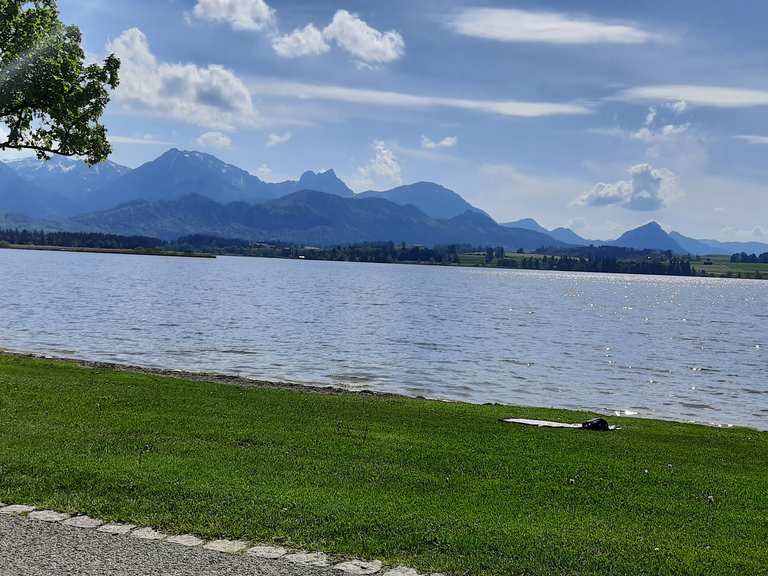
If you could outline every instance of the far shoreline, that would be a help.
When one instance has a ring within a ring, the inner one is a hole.
[[[282,260],[302,262],[318,262],[418,266],[446,268],[521,271],[533,272],[587,274],[614,276],[626,276],[654,278],[683,278],[729,280],[752,280],[761,281],[768,280],[768,275],[763,276],[760,270],[752,271],[753,276],[739,273],[709,273],[697,262],[694,267],[697,273],[691,274],[666,274],[628,271],[616,271],[594,270],[511,267],[475,262],[457,262],[453,263],[403,260],[404,261],[384,262],[369,260],[335,260],[313,257],[311,249],[307,249],[307,254],[295,256],[248,254],[233,252],[190,252],[175,250],[149,249],[71,247],[48,245],[20,244],[11,244],[0,242],[0,249],[49,252],[111,254],[146,256],[157,256],[200,259],[216,259],[220,257],[247,258],[270,260]],[[538,260],[548,255],[537,253],[509,254],[511,259],[526,258]],[[723,256],[706,256],[705,259],[717,259]],[[465,258],[474,254],[464,254]]]
[[[218,256],[209,253],[172,251],[141,249],[111,248],[73,247],[54,246],[48,245],[14,244],[4,244],[0,243],[0,249],[13,250],[82,253],[117,254],[148,256],[183,257],[192,258],[214,259]]]

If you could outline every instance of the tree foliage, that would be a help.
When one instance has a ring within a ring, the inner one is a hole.
[[[112,54],[101,64],[86,64],[85,54],[81,46],[81,33],[77,27],[64,25],[59,18],[56,0],[0,0],[0,149],[33,150],[41,160],[53,154],[84,157],[88,163],[94,164],[107,158],[111,151],[105,128],[99,121],[109,100],[109,90],[117,87],[120,61]]]

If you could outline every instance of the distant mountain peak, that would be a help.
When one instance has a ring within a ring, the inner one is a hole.
[[[663,228],[657,221],[651,221],[646,224],[638,227],[634,230],[650,230],[661,231],[666,234],[666,232]]]
[[[483,225],[499,225],[487,214],[477,210],[467,210],[451,219],[449,220],[452,222],[458,222],[473,223]]]
[[[338,177],[332,168],[322,172],[307,171],[303,173],[298,182],[300,187],[345,197],[350,197],[354,196],[354,192]]]
[[[637,249],[645,249],[667,251],[671,251],[678,254],[683,254],[687,252],[677,241],[664,230],[658,222],[652,221],[648,223],[628,231],[623,234],[616,240],[608,244],[612,245],[626,247]]]
[[[400,205],[411,205],[433,218],[444,220],[448,220],[461,215],[468,211],[483,212],[470,204],[457,193],[437,183],[425,181],[421,181],[412,184],[404,185],[385,191],[369,191],[358,194],[357,198],[378,198],[385,199]]]
[[[539,232],[544,234],[548,234],[549,230],[540,225],[535,219],[531,218],[524,218],[519,220],[505,223],[501,225],[510,228],[520,228],[534,231]]]
[[[315,177],[319,177],[338,178],[336,174],[334,169],[331,168],[324,171],[318,171],[308,170],[303,173],[300,179],[307,178]]]

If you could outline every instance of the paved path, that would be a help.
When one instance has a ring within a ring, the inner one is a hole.
[[[292,565],[286,561],[264,560],[253,557],[230,555],[198,548],[192,549],[167,543],[151,542],[18,517],[0,515],[0,576],[247,576],[327,576],[341,573],[330,570]]]

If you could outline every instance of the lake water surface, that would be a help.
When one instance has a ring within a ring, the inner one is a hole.
[[[52,355],[165,368],[223,372],[262,379],[383,391],[480,403],[491,402],[629,412],[643,416],[768,428],[768,282],[753,281],[296,261],[225,257],[214,260],[136,256],[0,250],[0,347]]]

